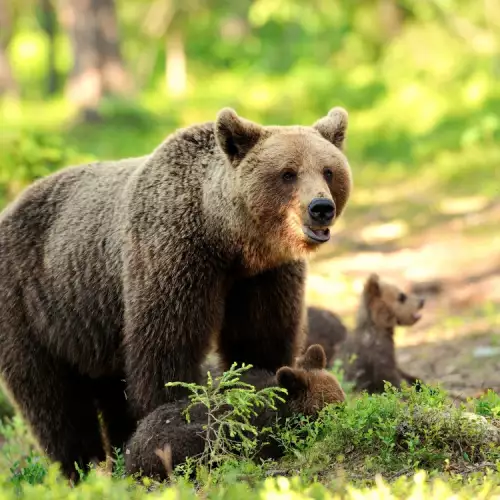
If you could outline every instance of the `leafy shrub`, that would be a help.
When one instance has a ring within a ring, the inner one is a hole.
[[[269,387],[256,391],[255,387],[240,380],[240,376],[253,366],[243,364],[239,369],[234,363],[228,371],[223,372],[222,375],[213,379],[210,372],[207,373],[207,382],[205,386],[198,385],[194,383],[174,382],[165,385],[170,386],[181,386],[187,388],[191,393],[189,397],[190,403],[184,411],[187,421],[191,422],[189,412],[192,407],[199,404],[206,408],[207,420],[203,426],[205,443],[205,449],[201,456],[191,458],[179,470],[185,473],[196,470],[202,466],[206,466],[209,474],[218,466],[225,461],[233,459],[250,458],[258,452],[257,434],[269,433],[271,429],[258,429],[251,423],[251,418],[257,415],[257,409],[268,408],[276,409],[275,400],[285,401],[278,393],[286,393],[285,389],[278,387]]]
[[[9,466],[1,468],[11,473],[0,476],[0,498],[53,500],[61,498],[80,499],[135,499],[176,498],[181,500],[199,498],[246,500],[252,498],[335,499],[374,498],[413,499],[490,498],[500,494],[500,468],[498,438],[488,433],[496,430],[494,417],[499,396],[491,392],[472,404],[475,413],[467,412],[466,406],[455,408],[442,390],[423,385],[420,393],[409,387],[398,391],[388,385],[384,394],[370,396],[366,394],[350,399],[345,406],[326,407],[314,423],[301,415],[289,420],[274,434],[289,450],[289,455],[279,463],[265,462],[260,465],[238,457],[238,453],[249,454],[255,449],[251,437],[254,433],[248,419],[258,405],[272,404],[277,394],[257,391],[238,380],[245,367],[238,369],[233,368],[219,379],[208,378],[207,385],[181,384],[191,389],[191,402],[204,404],[210,413],[229,404],[230,408],[215,417],[224,418],[222,427],[225,431],[216,447],[218,453],[211,456],[210,447],[215,445],[210,434],[204,463],[216,458],[220,466],[215,477],[208,467],[200,467],[196,486],[182,477],[183,469],[178,469],[170,486],[157,483],[147,478],[138,483],[124,476],[118,452],[115,471],[111,477],[103,477],[99,469],[91,471],[78,487],[71,489],[59,473],[56,465],[48,465],[46,460],[36,456],[28,445],[27,429],[18,416],[11,423],[0,427],[0,432],[8,438],[0,457],[10,454]],[[231,446],[236,435],[246,444],[231,452]],[[383,474],[390,481],[384,482],[378,474]],[[206,429],[213,424],[207,419]]]
[[[311,422],[301,416],[290,419],[283,428],[279,437],[283,445],[292,451],[295,460],[289,459],[288,467],[303,470],[307,475],[318,471],[336,473],[342,469],[355,476],[369,478],[375,473],[397,474],[403,471],[411,472],[421,468],[433,471],[443,471],[451,464],[459,469],[467,464],[487,461],[494,464],[500,457],[499,434],[494,421],[466,411],[465,407],[457,408],[448,400],[444,391],[423,385],[420,393],[413,388],[404,388],[401,393],[387,384],[385,393],[378,395],[363,394],[350,400],[347,405],[338,408],[326,407],[317,421]]]
[[[73,164],[83,163],[92,160],[90,156],[81,155],[74,150],[66,146],[61,135],[33,131],[31,132],[22,132],[3,146],[0,158],[2,169],[0,173],[0,195],[9,200],[18,194],[22,189],[35,180],[50,174],[63,167]]]

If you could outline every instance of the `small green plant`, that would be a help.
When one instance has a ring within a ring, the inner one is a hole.
[[[496,419],[500,419],[500,396],[493,391],[489,390],[475,401],[475,412],[480,415],[487,417],[491,417]]]
[[[121,449],[119,448],[114,448],[113,471],[112,476],[116,478],[124,477],[126,474],[125,463],[125,459]]]
[[[35,444],[24,421],[19,415],[15,415],[12,419],[8,419],[4,421],[0,421],[0,436],[6,441],[1,445],[0,462],[0,470],[9,470],[14,464],[19,463],[24,457],[33,455]]]
[[[336,358],[331,369],[332,374],[336,377],[344,391],[347,395],[352,393],[354,386],[354,382],[347,381],[345,378],[345,370],[343,366],[343,362],[340,358]]]
[[[278,387],[268,387],[257,391],[255,387],[240,380],[241,375],[253,366],[244,364],[238,369],[236,363],[219,377],[213,378],[210,372],[207,373],[207,382],[205,386],[199,385],[193,383],[173,382],[166,384],[168,387],[179,386],[186,388],[190,391],[190,403],[183,412],[190,423],[190,416],[189,411],[196,405],[202,405],[206,410],[206,421],[203,425],[203,437],[205,441],[205,449],[201,456],[195,457],[178,470],[186,475],[187,468],[191,470],[200,466],[206,466],[209,474],[222,462],[235,457],[250,458],[256,454],[262,441],[255,439],[257,435],[269,433],[269,428],[257,429],[250,419],[258,415],[258,411],[267,408],[276,410],[276,401],[285,402],[280,393],[286,394],[286,390]]]
[[[49,465],[47,459],[32,452],[28,456],[14,462],[10,468],[11,475],[11,481],[19,490],[20,484],[27,483],[33,485],[42,483],[46,477]]]

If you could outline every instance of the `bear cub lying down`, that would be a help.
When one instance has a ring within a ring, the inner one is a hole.
[[[194,406],[190,411],[191,422],[188,424],[182,412],[187,405],[187,399],[162,405],[140,421],[137,430],[128,443],[125,454],[126,469],[129,474],[138,473],[163,479],[167,479],[167,472],[161,460],[156,454],[156,450],[163,450],[168,444],[171,449],[172,469],[182,463],[189,457],[199,455],[204,451],[205,443],[203,426],[207,421],[206,409],[201,405]],[[257,428],[271,427],[277,418],[284,418],[299,413],[315,417],[328,404],[345,401],[345,394],[334,376],[325,370],[326,358],[323,348],[319,345],[311,345],[294,368],[286,366],[279,369],[276,374],[260,369],[252,369],[242,376],[241,380],[255,386],[257,390],[267,387],[277,386],[287,389],[289,395],[283,396],[285,402],[276,401],[277,411],[267,408],[258,410],[258,415],[251,420]],[[264,446],[258,455],[262,458],[277,458],[283,454],[276,442]]]

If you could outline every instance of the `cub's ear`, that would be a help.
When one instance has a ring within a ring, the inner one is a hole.
[[[313,126],[324,138],[341,150],[343,149],[348,125],[348,112],[343,108],[339,107],[335,107],[328,112],[328,115],[315,122]]]
[[[381,296],[380,279],[376,273],[372,273],[368,278],[365,284],[363,293],[365,298],[370,303],[373,299]]]
[[[289,396],[293,396],[307,389],[307,382],[304,376],[304,374],[292,368],[288,367],[281,367],[276,374],[277,381],[279,386],[287,389]]]
[[[229,159],[233,165],[237,165],[255,145],[261,136],[263,130],[261,126],[243,118],[240,118],[234,110],[230,108],[224,108],[218,112],[215,124],[215,135],[217,143]]]
[[[309,347],[306,352],[302,357],[297,360],[297,367],[302,368],[306,370],[312,370],[316,369],[320,370],[326,368],[326,356],[324,350],[322,346],[318,344],[314,344]]]

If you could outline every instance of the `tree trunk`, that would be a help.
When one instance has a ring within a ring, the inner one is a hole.
[[[166,85],[168,93],[175,97],[179,97],[185,94],[187,86],[187,77],[186,58],[184,40],[180,29],[174,29],[167,35],[166,44]]]
[[[400,32],[403,24],[404,16],[402,9],[398,4],[397,0],[379,0],[378,4],[379,16],[379,20],[383,38],[387,41],[391,40],[397,36]]]
[[[105,93],[115,93],[127,90],[129,82],[123,64],[120,51],[115,6],[114,0],[63,0],[63,9],[61,13],[71,41],[74,58],[74,63],[68,84],[68,97],[80,107],[87,118],[97,117],[97,109],[100,102]]]
[[[131,88],[131,84],[130,79],[125,69],[120,47],[117,17],[116,12],[115,0],[98,0],[98,8],[96,12],[99,27],[97,44],[101,57],[101,71],[104,91],[107,93],[127,93]]]
[[[6,0],[0,0],[0,95],[7,94],[17,96],[19,91],[17,83],[14,77],[7,50],[13,34],[13,17]]]
[[[0,95],[5,95],[18,96],[19,89],[16,81],[14,77],[6,49],[6,48],[0,45]]]
[[[47,94],[52,95],[57,91],[58,85],[58,78],[55,61],[56,57],[56,48],[55,44],[57,31],[57,15],[52,0],[40,0],[39,7],[39,23],[47,37],[48,43],[47,70]]]

